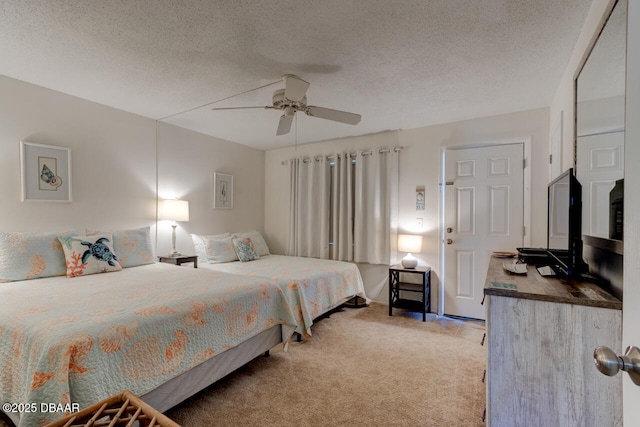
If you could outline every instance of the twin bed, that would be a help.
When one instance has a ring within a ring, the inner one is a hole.
[[[271,255],[265,255],[250,262],[234,262],[214,264],[200,262],[198,269],[155,263],[134,264],[114,273],[85,275],[71,278],[61,275],[0,283],[0,402],[15,404],[5,414],[19,427],[40,425],[65,415],[59,412],[47,412],[43,403],[89,405],[127,388],[158,410],[165,411],[280,343],[286,343],[294,331],[310,336],[313,319],[356,295],[364,297],[362,281],[355,264]],[[121,245],[115,251],[127,252],[120,234]],[[118,242],[118,233],[113,233],[113,241]]]
[[[239,261],[216,264],[201,264],[201,268],[215,271],[241,275],[249,277],[261,277],[273,280],[283,291],[293,311],[294,316],[297,323],[296,332],[304,336],[312,336],[311,327],[315,319],[343,304],[355,296],[366,299],[363,284],[358,268],[353,264],[336,261],[268,254],[250,262],[243,263]]]

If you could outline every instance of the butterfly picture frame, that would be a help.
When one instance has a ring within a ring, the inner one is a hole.
[[[71,202],[71,150],[65,147],[54,146],[21,141],[20,146],[21,169],[22,201]]]

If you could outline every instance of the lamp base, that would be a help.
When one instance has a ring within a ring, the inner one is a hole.
[[[406,255],[401,261],[401,263],[403,267],[408,269],[412,269],[416,268],[418,264],[418,260],[410,254]]]
[[[176,229],[177,225],[174,221],[174,224],[172,224],[172,249],[167,256],[172,257],[178,257],[182,255],[182,254],[177,251],[176,248]]]

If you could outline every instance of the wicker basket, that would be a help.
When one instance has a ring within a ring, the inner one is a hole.
[[[152,407],[141,400],[129,391],[126,390],[90,406],[76,413],[73,413],[64,418],[49,424],[45,427],[98,427],[107,426],[111,427],[120,426],[130,427],[136,425],[154,427],[181,427],[176,423]]]

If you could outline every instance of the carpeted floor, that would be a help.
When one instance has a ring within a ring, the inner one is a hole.
[[[260,357],[220,382],[168,412],[169,417],[184,426],[408,426],[481,426],[485,400],[485,389],[482,378],[486,362],[486,350],[480,345],[485,323],[456,320],[429,315],[426,323],[421,322],[421,315],[394,310],[394,317],[388,317],[388,305],[375,304],[363,309],[346,309],[318,322],[312,327],[313,337],[301,343],[291,342],[286,354],[279,345],[268,358]]]
[[[422,426],[438,427],[461,426],[467,427],[483,426],[482,416],[485,403],[485,388],[482,378],[486,362],[486,350],[480,344],[485,328],[482,322],[463,321],[429,315],[425,324],[421,320],[421,315],[394,310],[394,317],[388,317],[388,306],[374,303],[368,308],[343,310],[321,320],[312,327],[313,337],[300,343],[292,341],[287,352],[283,352],[281,345],[272,350],[270,358],[260,357],[212,386],[167,412],[168,416],[185,427],[214,426]]]

